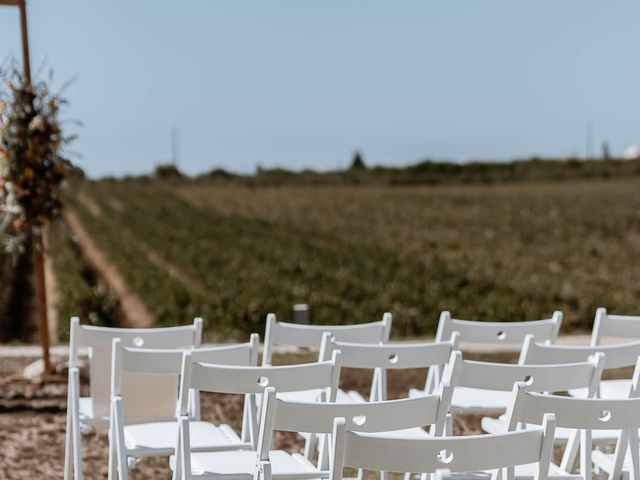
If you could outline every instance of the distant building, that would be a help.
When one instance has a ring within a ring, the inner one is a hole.
[[[622,156],[623,159],[635,159],[640,158],[640,145],[630,145],[623,151]]]

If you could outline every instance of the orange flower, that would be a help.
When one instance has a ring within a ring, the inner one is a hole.
[[[13,221],[13,226],[16,231],[23,231],[26,225],[26,221],[22,218],[19,218]]]
[[[35,172],[34,171],[31,167],[27,167],[24,171],[24,175],[27,179],[31,179],[35,176]]]

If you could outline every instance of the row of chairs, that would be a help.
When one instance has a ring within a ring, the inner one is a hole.
[[[593,453],[599,469],[615,475],[623,471],[626,445],[637,440],[637,425],[620,411],[636,409],[634,399],[622,400],[635,392],[636,379],[621,382],[628,390],[618,404],[592,404],[599,391],[602,369],[636,365],[640,344],[598,346],[604,336],[640,337],[640,317],[609,316],[602,308],[597,313],[592,347],[563,347],[554,345],[562,317],[558,311],[547,320],[511,323],[486,323],[452,319],[447,311],[442,314],[435,343],[388,344],[392,316],[386,313],[381,322],[347,326],[308,326],[279,322],[270,314],[267,321],[262,367],[258,365],[258,336],[253,334],[248,343],[204,348],[200,347],[202,323],[198,318],[189,326],[143,330],[102,328],[80,325],[78,318],[72,320],[71,334],[65,478],[82,478],[81,432],[109,425],[109,476],[125,479],[138,458],[150,455],[170,455],[175,478],[242,478],[258,476],[265,478],[342,478],[341,464],[383,471],[432,473],[443,467],[463,471],[515,466],[512,450],[537,458],[537,470],[508,469],[499,475],[537,478],[569,476],[579,448],[591,455],[591,442],[604,446],[624,441],[611,457],[598,450]],[[239,436],[229,425],[213,425],[200,419],[200,391],[245,394],[243,425]],[[523,347],[518,364],[477,363],[462,358],[458,342],[521,343]],[[423,389],[409,391],[410,398],[388,402],[386,388],[387,369],[429,368]],[[500,413],[512,406],[504,418],[483,418],[483,428],[491,434],[479,437],[451,438],[450,413]],[[279,344],[319,349],[318,362],[304,365],[271,366],[273,350]],[[369,401],[356,392],[344,392],[338,388],[341,367],[374,369]],[[306,441],[303,455],[270,450],[273,430],[287,430],[302,433]],[[540,402],[533,392],[570,391],[579,398],[542,396],[542,413],[553,413],[560,427],[556,433],[553,418],[526,414],[537,410],[520,407],[525,402]],[[87,398],[80,395],[79,351],[87,347],[89,356],[90,393]],[[549,462],[553,439],[567,445],[560,467]],[[594,417],[599,423],[588,423],[596,406],[616,420],[605,425],[602,416]],[[563,414],[565,408],[586,412],[580,425]],[[504,443],[502,464],[488,452]],[[510,432],[523,424],[544,425],[529,432]],[[592,464],[583,455],[580,462],[582,479]],[[587,438],[575,429],[598,432]],[[424,454],[438,447],[435,458]],[[405,452],[425,451],[413,458]],[[627,433],[618,435],[621,423]],[[597,402],[612,402],[604,396]]]

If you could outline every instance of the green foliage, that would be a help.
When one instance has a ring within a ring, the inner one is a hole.
[[[186,177],[175,165],[171,164],[160,164],[155,167],[154,173],[154,177],[161,180],[169,180],[182,179]]]
[[[366,166],[362,156],[360,152],[356,151],[353,156],[353,157],[350,169],[353,170],[362,170],[366,169]]]
[[[68,226],[62,220],[53,223],[49,229],[49,250],[52,260],[59,293],[58,312],[58,340],[67,341],[69,337],[69,319],[73,316],[79,316],[86,323],[96,325],[107,326],[112,324],[116,315],[117,304],[104,285],[97,280],[82,258]]]
[[[204,315],[209,333],[240,336],[263,329],[265,314],[273,310],[283,319],[289,318],[292,304],[309,303],[312,323],[366,322],[381,318],[383,311],[393,311],[395,334],[433,334],[440,310],[449,309],[462,318],[503,321],[542,318],[561,308],[566,313],[565,329],[589,328],[596,307],[605,306],[619,313],[636,313],[640,297],[637,270],[629,259],[640,254],[640,184],[636,179],[508,186],[473,186],[442,188],[337,187],[255,188],[181,185],[172,186],[144,183],[93,182],[84,184],[81,190],[98,204],[103,213],[96,218],[77,201],[73,201],[91,235],[115,262],[134,291],[139,294],[164,325],[188,322],[195,315]],[[206,295],[182,283],[149,259],[150,249],[204,284]]]

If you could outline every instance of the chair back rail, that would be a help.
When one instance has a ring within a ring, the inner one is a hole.
[[[275,314],[269,314],[267,318],[264,345],[263,364],[271,364],[273,347],[277,345],[284,345],[311,348],[320,348],[323,335],[326,331],[339,341],[366,343],[385,343],[389,339],[392,317],[390,313],[384,313],[382,321],[350,325],[302,325],[276,321]]]
[[[449,339],[454,331],[460,332],[459,342],[486,344],[522,344],[527,334],[532,334],[538,342],[554,343],[560,328],[562,320],[562,312],[556,311],[549,319],[514,322],[488,322],[453,319],[449,311],[443,311],[440,317],[435,341],[443,341]]]

